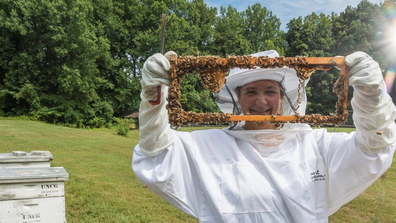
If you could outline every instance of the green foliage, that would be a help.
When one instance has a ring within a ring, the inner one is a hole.
[[[318,16],[316,13],[312,13],[304,18],[300,17],[291,20],[287,25],[289,29],[286,35],[286,39],[289,46],[287,51],[287,55],[292,56],[300,55],[301,56],[321,57],[328,56],[334,56],[334,50],[335,39],[333,38],[332,29],[333,24],[330,17],[322,13]]]
[[[180,8],[178,13],[176,13],[179,17],[184,18],[189,24],[188,32],[186,37],[190,40],[190,42],[195,49],[199,51],[200,55],[204,55],[213,54],[210,50],[213,44],[211,40],[213,36],[214,32],[213,28],[215,23],[217,13],[217,9],[212,7],[208,7],[204,1],[205,0],[193,0],[191,1],[179,1],[181,2],[185,2],[185,6]],[[173,49],[172,47],[168,49]],[[168,36],[165,38],[169,38]],[[183,54],[186,52],[182,52]]]
[[[334,56],[334,52],[335,40],[331,31],[333,24],[330,16],[327,16],[322,13],[319,15],[313,13],[304,18],[300,17],[291,20],[287,25],[289,29],[286,35],[289,47],[287,51],[287,56],[294,56],[298,55],[315,57]],[[307,110],[307,114],[319,113],[324,114],[334,113],[337,100],[337,95],[332,92],[333,86],[340,73],[334,69],[328,72],[316,71],[311,77],[308,86],[306,90],[308,98]]]
[[[119,135],[123,136],[127,136],[128,133],[130,129],[130,120],[126,119],[118,118],[114,118],[117,124],[116,127],[116,134]]]
[[[25,83],[18,93],[15,94],[15,97],[20,104],[22,99],[27,103],[28,103],[31,108],[32,109],[29,109],[34,111],[40,108],[40,98],[39,98],[34,86],[31,84]]]
[[[307,114],[315,114],[317,113],[326,115],[331,113],[335,113],[335,106],[338,99],[337,95],[333,91],[333,86],[339,76],[339,71],[334,69],[326,72],[322,71],[317,71],[312,75],[308,84],[309,87],[306,90],[308,99],[307,110]]]
[[[346,55],[358,51],[363,51],[372,55],[375,53],[371,47],[371,43],[376,40],[377,33],[381,32],[381,14],[379,6],[370,2],[367,0],[362,0],[355,8],[348,6],[345,11],[340,13],[340,16],[333,18],[334,22],[333,33],[336,40],[336,53],[339,55]]]
[[[313,13],[305,17],[293,18],[287,25],[288,31],[280,30],[280,20],[271,11],[257,3],[240,12],[231,6],[219,8],[208,7],[204,0],[166,0],[162,1],[144,0],[126,0],[122,1],[100,0],[53,1],[49,0],[0,0],[0,116],[20,116],[25,115],[51,123],[59,123],[77,127],[99,127],[112,123],[114,117],[122,117],[126,111],[137,111],[140,103],[140,80],[143,63],[149,56],[160,51],[161,13],[166,12],[165,50],[175,50],[180,55],[216,55],[220,56],[252,54],[263,50],[276,49],[280,55],[291,56],[325,56],[346,55],[359,49],[372,55],[384,67],[394,60],[393,51],[384,42],[387,28],[389,24],[389,7],[394,7],[394,1],[389,1],[385,4],[378,5],[362,0],[356,8],[350,6],[338,15],[334,13],[327,15]],[[339,72],[332,71],[327,73],[318,72],[312,76],[307,92],[310,97],[308,111],[315,113],[326,113],[334,111],[335,95],[330,93],[333,83]],[[182,106],[187,110],[202,112],[219,112],[210,92],[203,88],[197,75],[187,76],[183,84]]]
[[[214,101],[212,93],[209,90],[205,89],[201,82],[199,75],[189,74],[185,76],[182,82],[182,93],[180,101],[184,110],[204,113],[215,112],[220,112],[220,111],[217,105]]]
[[[98,117],[94,117],[94,118],[90,120],[89,125],[90,126],[94,127],[95,128],[100,128],[105,126],[106,122],[107,121],[103,118]]]
[[[215,30],[213,38],[213,45],[211,51],[214,55],[217,55],[225,57],[231,55],[244,55],[250,53],[250,44],[243,36],[243,21],[240,13],[230,5],[226,8],[221,5],[220,11],[220,15],[216,19],[214,26],[215,26]]]
[[[284,38],[284,32],[280,30],[281,23],[279,18],[272,14],[266,7],[262,7],[258,2],[252,6],[247,8],[241,15],[243,18],[243,35],[246,40],[250,43],[250,52],[254,53],[266,50],[276,50],[282,56],[286,47],[286,42]]]

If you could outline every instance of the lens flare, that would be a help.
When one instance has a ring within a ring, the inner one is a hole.
[[[387,71],[385,75],[384,79],[386,86],[388,94],[390,94],[392,90],[395,80],[396,74],[396,66],[392,67],[390,67]]]

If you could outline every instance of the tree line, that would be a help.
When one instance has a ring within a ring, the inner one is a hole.
[[[160,51],[161,14],[166,13],[165,49],[175,51],[180,55],[215,55],[223,57],[230,55],[245,55],[265,50],[274,49],[284,56],[308,56],[315,57],[345,55],[360,50],[372,55],[384,68],[389,64],[385,53],[387,46],[383,44],[385,37],[385,30],[389,24],[389,7],[395,7],[395,0],[387,1],[383,4],[373,4],[366,0],[362,0],[356,7],[349,6],[339,14],[333,13],[329,15],[313,13],[304,17],[293,18],[286,26],[288,31],[280,30],[281,23],[279,18],[265,7],[257,3],[240,12],[232,6],[218,8],[210,7],[202,0],[165,0],[161,1],[147,0],[56,0],[0,0],[0,116],[15,116],[26,115],[36,119],[52,123],[63,123],[79,127],[87,126],[100,127],[112,121],[114,117],[121,117],[128,112],[138,111],[140,100],[140,79],[143,63],[151,55]],[[309,98],[308,113],[318,113],[327,114],[334,111],[337,98],[331,91],[338,74],[336,70],[325,72],[318,72],[312,76],[307,92]],[[186,110],[201,112],[219,112],[210,92],[203,88],[197,75],[187,75],[183,82],[181,103]]]

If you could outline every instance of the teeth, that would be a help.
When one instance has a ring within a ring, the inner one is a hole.
[[[268,110],[270,109],[266,110],[252,110],[255,112],[261,113],[266,112],[270,111]]]

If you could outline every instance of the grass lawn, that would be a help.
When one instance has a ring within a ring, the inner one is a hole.
[[[54,158],[50,165],[64,167],[69,174],[69,180],[65,182],[66,208],[66,214],[67,222],[107,222],[198,222],[195,218],[188,216],[167,203],[137,181],[131,168],[131,163],[133,148],[138,142],[138,130],[130,131],[127,137],[115,135],[114,130],[104,129],[87,130],[70,128],[26,120],[6,120],[0,120],[0,153],[7,153],[18,150],[29,152],[33,150],[41,150],[50,151]],[[396,166],[395,161],[390,170],[365,192],[357,198],[343,207],[335,214],[330,217],[330,222],[396,222]],[[191,131],[195,129],[206,129],[210,127],[184,127],[181,131]],[[344,131],[348,132],[354,129],[343,129],[337,128],[336,131]],[[329,128],[330,133],[335,128]]]

